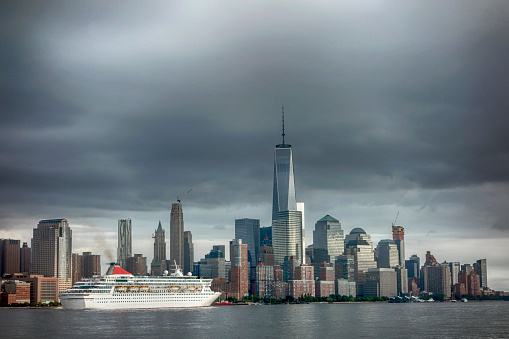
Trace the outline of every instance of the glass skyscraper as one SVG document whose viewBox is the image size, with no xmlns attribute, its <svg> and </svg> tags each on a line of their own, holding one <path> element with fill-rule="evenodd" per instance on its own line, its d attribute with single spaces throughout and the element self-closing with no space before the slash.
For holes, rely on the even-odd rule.
<svg viewBox="0 0 509 339">
<path fill-rule="evenodd" d="M 242 239 L 243 243 L 248 245 L 248 260 L 252 268 L 257 264 L 257 257 L 258 249 L 260 245 L 260 220 L 258 219 L 242 218 L 244 219 L 235 219 L 235 239 Z"/>
<path fill-rule="evenodd" d="M 291 145 L 285 144 L 283 138 L 283 143 L 276 145 L 274 156 L 274 173 L 273 196 L 273 203 L 272 220 L 277 220 L 277 212 L 290 210 L 294 211 L 297 210 L 297 206 L 295 193 L 295 189 L 293 165 L 292 152 Z"/>
<path fill-rule="evenodd" d="M 284 256 L 296 256 L 302 263 L 304 260 L 303 217 L 303 203 L 298 209 L 298 204 L 296 200 L 293 163 L 291 144 L 285 144 L 284 115 L 283 110 L 282 129 L 282 142 L 276 146 L 274 154 L 274 172 L 273 195 L 272 226 L 272 245 L 274 249 L 274 260 L 276 265 L 284 265 Z"/>
</svg>

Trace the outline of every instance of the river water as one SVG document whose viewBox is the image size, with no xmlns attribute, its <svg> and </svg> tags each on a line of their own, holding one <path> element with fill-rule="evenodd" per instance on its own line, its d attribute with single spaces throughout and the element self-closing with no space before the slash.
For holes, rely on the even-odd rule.
<svg viewBox="0 0 509 339">
<path fill-rule="evenodd" d="M 165 309 L 100 311 L 94 310 L 80 311 L 57 308 L 39 309 L 0 309 L 0 338 L 45 338 L 49 337 L 70 338 L 94 338 L 113 337 L 136 338 L 142 337 L 177 338 L 377 338 L 509 338 L 509 302 L 499 301 L 486 301 L 484 302 L 453 303 L 447 302 L 395 304 L 383 303 L 354 303 L 285 305 L 229 306 L 189 309 Z"/>
</svg>

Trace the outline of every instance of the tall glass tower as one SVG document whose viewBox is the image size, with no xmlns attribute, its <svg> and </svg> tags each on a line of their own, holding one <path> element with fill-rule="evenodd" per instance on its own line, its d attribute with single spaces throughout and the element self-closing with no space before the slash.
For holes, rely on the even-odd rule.
<svg viewBox="0 0 509 339">
<path fill-rule="evenodd" d="M 284 107 L 282 113 L 282 142 L 276 146 L 274 154 L 274 175 L 273 198 L 272 225 L 272 245 L 274 249 L 274 261 L 276 265 L 283 265 L 285 256 L 295 256 L 302 263 L 304 263 L 303 211 L 303 204 L 297 203 L 296 200 L 293 164 L 291 145 L 285 143 L 284 114 Z"/>
<path fill-rule="evenodd" d="M 272 221 L 277 220 L 277 212 L 290 210 L 294 211 L 297 210 L 297 205 L 295 191 L 294 174 L 292 152 L 291 144 L 285 144 L 284 119 L 284 112 L 283 110 L 282 129 L 282 143 L 277 145 L 276 146 L 274 154 L 274 172 L 273 195 L 273 202 Z"/>
</svg>

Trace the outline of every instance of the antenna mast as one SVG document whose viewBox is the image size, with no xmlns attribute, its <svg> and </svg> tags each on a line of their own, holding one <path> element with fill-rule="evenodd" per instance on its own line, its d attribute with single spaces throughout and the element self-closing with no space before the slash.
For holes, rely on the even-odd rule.
<svg viewBox="0 0 509 339">
<path fill-rule="evenodd" d="M 282 143 L 284 146 L 285 142 L 285 134 L 284 117 L 284 106 L 282 106 Z"/>
</svg>

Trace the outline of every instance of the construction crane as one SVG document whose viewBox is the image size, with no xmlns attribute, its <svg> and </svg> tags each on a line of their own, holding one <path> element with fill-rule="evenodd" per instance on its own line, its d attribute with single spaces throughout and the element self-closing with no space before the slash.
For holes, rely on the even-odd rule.
<svg viewBox="0 0 509 339">
<path fill-rule="evenodd" d="M 192 189 L 189 189 L 188 191 L 179 196 L 177 196 L 177 202 L 180 203 L 182 198 L 192 191 Z"/>
<path fill-rule="evenodd" d="M 399 215 L 399 211 L 398 211 L 395 219 L 392 225 L 393 226 L 397 225 L 396 224 L 397 219 Z"/>
</svg>

